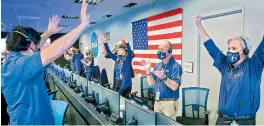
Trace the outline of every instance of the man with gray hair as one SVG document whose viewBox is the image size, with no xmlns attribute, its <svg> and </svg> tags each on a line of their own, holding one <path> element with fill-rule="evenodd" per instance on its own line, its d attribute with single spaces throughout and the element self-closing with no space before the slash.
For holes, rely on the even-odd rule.
<svg viewBox="0 0 264 126">
<path fill-rule="evenodd" d="M 222 78 L 221 82 L 219 98 L 218 107 L 218 113 L 219 115 L 215 125 L 237 125 L 235 124 L 244 125 L 255 125 L 256 121 L 255 117 L 260 105 L 260 85 L 263 68 L 264 60 L 264 38 L 252 56 L 253 57 L 248 56 L 251 46 L 245 38 L 241 36 L 233 37 L 228 40 L 228 50 L 227 55 L 224 55 L 218 48 L 210 37 L 206 32 L 201 23 L 201 16 L 195 14 L 194 19 L 200 34 L 202 40 L 207 50 L 214 61 L 214 66 L 220 71 Z"/>
</svg>

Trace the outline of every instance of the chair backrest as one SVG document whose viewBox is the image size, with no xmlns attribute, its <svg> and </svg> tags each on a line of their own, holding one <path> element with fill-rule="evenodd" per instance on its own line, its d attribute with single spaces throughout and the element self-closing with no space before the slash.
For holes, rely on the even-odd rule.
<svg viewBox="0 0 264 126">
<path fill-rule="evenodd" d="M 95 81 L 99 81 L 100 79 L 100 69 L 98 65 L 96 66 L 94 66 L 93 73 L 93 75 L 92 80 Z"/>
<path fill-rule="evenodd" d="M 140 81 L 141 91 L 141 96 L 142 98 L 153 99 L 153 96 L 155 100 L 155 86 L 153 85 L 154 86 L 149 86 L 148 82 L 147 84 L 147 80 L 146 76 L 142 76 Z"/>
<path fill-rule="evenodd" d="M 108 83 L 109 83 L 107 74 L 105 69 L 102 69 L 100 76 L 100 84 L 103 86 Z"/>
<path fill-rule="evenodd" d="M 50 92 L 48 94 L 50 100 L 54 100 L 55 97 L 58 90 L 54 90 L 56 91 Z"/>
<path fill-rule="evenodd" d="M 209 89 L 205 88 L 195 87 L 190 87 L 186 88 L 182 88 L 182 116 L 186 117 L 197 118 L 205 118 L 204 113 L 206 110 L 207 112 L 207 102 L 209 93 Z"/>
<path fill-rule="evenodd" d="M 55 125 L 63 125 L 64 123 L 64 118 L 68 107 L 68 103 L 64 101 L 54 100 L 52 100 L 51 103 L 52 108 L 54 117 L 55 119 Z"/>
</svg>

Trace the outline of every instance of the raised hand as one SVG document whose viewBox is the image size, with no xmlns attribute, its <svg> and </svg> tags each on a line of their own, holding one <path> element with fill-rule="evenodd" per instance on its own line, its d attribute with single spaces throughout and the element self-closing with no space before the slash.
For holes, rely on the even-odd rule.
<svg viewBox="0 0 264 126">
<path fill-rule="evenodd" d="M 121 39 L 126 42 L 124 43 L 129 43 L 128 39 L 126 38 Z"/>
<path fill-rule="evenodd" d="M 88 14 L 89 15 L 86 14 L 88 3 L 86 1 L 88 0 L 83 0 L 82 2 L 80 16 L 81 20 L 81 24 L 85 27 L 88 27 L 90 24 L 90 15 Z"/>
<path fill-rule="evenodd" d="M 103 43 L 107 43 L 107 40 L 104 32 L 102 32 L 101 35 L 102 41 Z"/>
<path fill-rule="evenodd" d="M 47 31 L 50 35 L 55 34 L 61 31 L 63 29 L 58 26 L 60 19 L 61 18 L 56 15 L 52 15 L 54 16 L 51 18 L 49 18 L 49 22 Z"/>
<path fill-rule="evenodd" d="M 197 14 L 193 16 L 193 18 L 195 21 L 196 25 L 200 25 L 201 23 L 202 16 L 201 16 Z"/>
<path fill-rule="evenodd" d="M 151 65 L 150 61 L 142 60 L 141 59 L 141 64 L 146 71 L 146 72 L 148 75 L 151 71 Z"/>
</svg>

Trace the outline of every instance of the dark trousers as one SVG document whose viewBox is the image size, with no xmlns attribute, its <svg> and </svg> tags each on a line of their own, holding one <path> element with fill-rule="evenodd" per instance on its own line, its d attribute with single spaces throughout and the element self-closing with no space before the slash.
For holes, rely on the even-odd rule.
<svg viewBox="0 0 264 126">
<path fill-rule="evenodd" d="M 236 123 L 239 125 L 256 125 L 256 120 L 255 119 L 251 119 L 249 120 L 236 120 Z M 216 122 L 216 125 L 232 125 L 230 124 L 234 121 L 231 121 L 227 120 L 222 117 L 218 116 L 218 118 Z"/>
<path fill-rule="evenodd" d="M 113 88 L 114 91 L 115 89 L 115 91 L 120 93 L 120 95 L 126 98 L 129 98 L 129 94 L 131 93 L 132 87 L 130 86 L 124 89 L 121 89 L 122 85 L 122 80 L 116 80 L 115 84 Z"/>
<path fill-rule="evenodd" d="M 124 89 L 122 89 L 119 91 L 120 95 L 128 99 L 129 98 L 129 94 L 131 94 L 132 87 L 130 86 Z"/>
<path fill-rule="evenodd" d="M 85 72 L 87 80 L 91 81 L 92 73 L 93 72 Z"/>
</svg>

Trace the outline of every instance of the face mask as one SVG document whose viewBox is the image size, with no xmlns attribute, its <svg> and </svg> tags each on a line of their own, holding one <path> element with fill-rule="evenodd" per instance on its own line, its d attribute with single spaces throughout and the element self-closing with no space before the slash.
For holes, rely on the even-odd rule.
<svg viewBox="0 0 264 126">
<path fill-rule="evenodd" d="M 157 54 L 159 59 L 162 60 L 166 58 L 167 57 L 166 53 L 158 51 Z"/>
<path fill-rule="evenodd" d="M 118 55 L 117 58 L 119 61 L 123 60 L 124 58 L 124 56 L 122 55 Z"/>
<path fill-rule="evenodd" d="M 239 52 L 227 52 L 227 62 L 233 65 L 234 64 L 238 61 L 240 60 L 240 56 Z"/>
</svg>

